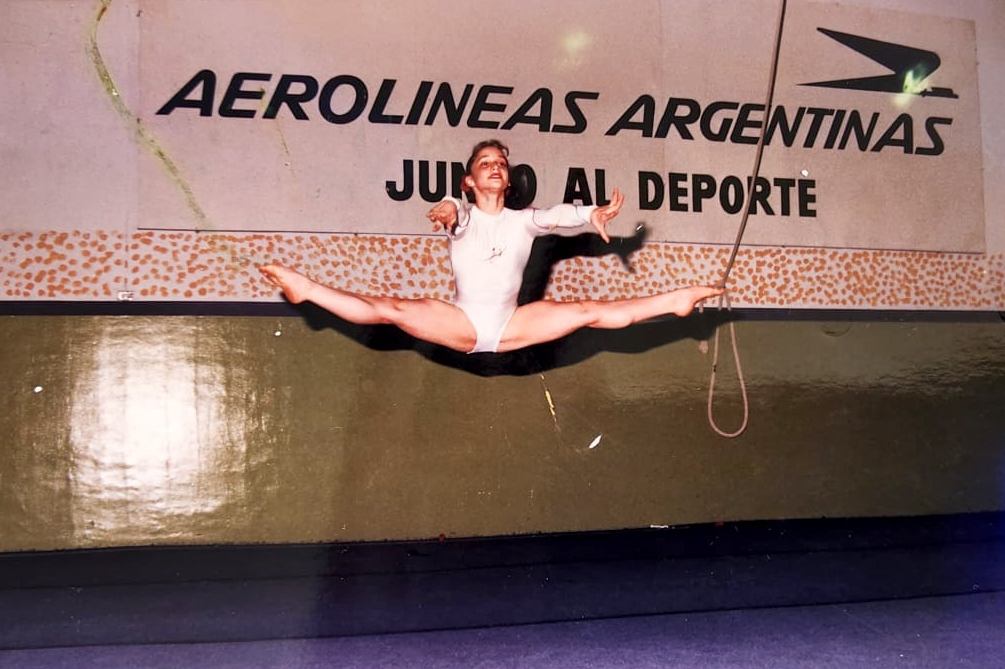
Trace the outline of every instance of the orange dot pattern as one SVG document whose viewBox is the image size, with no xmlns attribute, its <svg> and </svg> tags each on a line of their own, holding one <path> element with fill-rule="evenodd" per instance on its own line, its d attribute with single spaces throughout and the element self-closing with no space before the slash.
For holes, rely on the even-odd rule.
<svg viewBox="0 0 1005 669">
<path fill-rule="evenodd" d="M 5 300 L 98 300 L 114 298 L 128 284 L 125 269 L 125 238 L 121 231 L 52 231 L 54 232 L 0 234 L 0 285 Z"/>
<path fill-rule="evenodd" d="M 110 300 L 128 293 L 133 300 L 204 301 L 280 301 L 279 292 L 259 275 L 256 266 L 273 261 L 292 267 L 324 283 L 357 293 L 449 299 L 454 294 L 446 239 L 440 236 L 352 234 L 241 234 L 202 232 L 51 231 L 0 234 L 0 284 L 4 300 Z M 800 248 L 753 247 L 740 249 L 729 279 L 731 301 L 736 307 L 811 308 L 1005 310 L 1005 254 L 969 254 Z M 554 266 L 545 297 L 558 300 L 611 299 L 653 294 L 686 285 L 718 282 L 727 263 L 731 246 L 651 243 L 631 256 L 628 268 L 614 255 L 564 260 Z"/>
</svg>

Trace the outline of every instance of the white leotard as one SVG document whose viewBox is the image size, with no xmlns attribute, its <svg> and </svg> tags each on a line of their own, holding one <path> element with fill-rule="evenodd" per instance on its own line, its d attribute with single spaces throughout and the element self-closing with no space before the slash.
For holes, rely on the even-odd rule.
<svg viewBox="0 0 1005 669">
<path fill-rule="evenodd" d="M 595 207 L 563 204 L 544 210 L 530 208 L 521 210 L 504 209 L 498 215 L 490 215 L 473 206 L 469 207 L 454 199 L 458 207 L 458 225 L 450 237 L 450 256 L 456 287 L 455 304 L 468 316 L 477 334 L 477 342 L 471 352 L 496 352 L 506 327 L 516 308 L 524 269 L 529 258 L 534 238 L 548 233 L 559 227 L 578 227 L 588 223 L 590 214 Z"/>
</svg>

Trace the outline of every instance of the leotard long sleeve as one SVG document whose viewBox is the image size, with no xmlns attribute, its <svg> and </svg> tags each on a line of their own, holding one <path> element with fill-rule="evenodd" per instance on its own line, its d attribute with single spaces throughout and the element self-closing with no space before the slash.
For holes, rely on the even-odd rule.
<svg viewBox="0 0 1005 669">
<path fill-rule="evenodd" d="M 521 210 L 504 209 L 498 215 L 490 215 L 473 206 L 469 207 L 455 200 L 458 207 L 458 223 L 450 238 L 450 256 L 456 287 L 455 304 L 464 311 L 472 322 L 478 335 L 478 343 L 473 351 L 495 351 L 505 328 L 516 307 L 524 269 L 529 258 L 534 238 L 551 232 L 557 228 L 574 228 L 589 223 L 590 214 L 595 207 L 563 204 L 544 210 L 530 208 Z"/>
</svg>

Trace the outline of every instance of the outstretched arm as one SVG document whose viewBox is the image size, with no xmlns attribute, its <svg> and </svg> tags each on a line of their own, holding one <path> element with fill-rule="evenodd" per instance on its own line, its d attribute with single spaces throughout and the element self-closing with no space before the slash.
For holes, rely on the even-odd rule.
<svg viewBox="0 0 1005 669">
<path fill-rule="evenodd" d="M 433 224 L 433 231 L 444 230 L 449 236 L 456 236 L 459 228 L 463 229 L 467 226 L 470 210 L 459 201 L 448 196 L 429 210 L 427 217 Z"/>
<path fill-rule="evenodd" d="M 624 194 L 619 189 L 614 189 L 610 203 L 604 206 L 560 204 L 545 210 L 532 209 L 532 234 L 537 235 L 547 234 L 559 227 L 565 228 L 578 227 L 590 223 L 605 242 L 610 243 L 610 238 L 606 231 L 606 224 L 618 214 L 625 200 Z"/>
<path fill-rule="evenodd" d="M 433 224 L 433 232 L 442 229 L 449 232 L 453 225 L 457 223 L 458 219 L 458 208 L 455 202 L 450 199 L 445 199 L 437 204 L 428 211 L 427 217 Z"/>
</svg>

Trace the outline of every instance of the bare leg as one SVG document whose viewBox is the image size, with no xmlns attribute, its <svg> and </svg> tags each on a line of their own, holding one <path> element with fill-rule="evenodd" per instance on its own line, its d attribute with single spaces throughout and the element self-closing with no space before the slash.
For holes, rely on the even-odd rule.
<svg viewBox="0 0 1005 669">
<path fill-rule="evenodd" d="M 475 345 L 476 335 L 474 328 L 465 314 L 457 307 L 444 301 L 430 298 L 412 299 L 378 296 L 366 296 L 323 285 L 294 270 L 277 265 L 265 265 L 259 268 L 266 278 L 281 289 L 289 301 L 296 304 L 307 301 L 315 304 L 343 319 L 360 325 L 385 324 L 395 325 L 414 337 L 463 352 L 469 352 Z"/>
<path fill-rule="evenodd" d="M 498 351 L 504 352 L 560 338 L 583 327 L 606 329 L 619 329 L 647 319 L 666 314 L 674 314 L 682 317 L 691 313 L 700 301 L 723 293 L 721 288 L 709 286 L 695 286 L 653 296 L 607 301 L 584 301 L 570 302 L 538 301 L 518 307 L 505 330 Z"/>
</svg>

